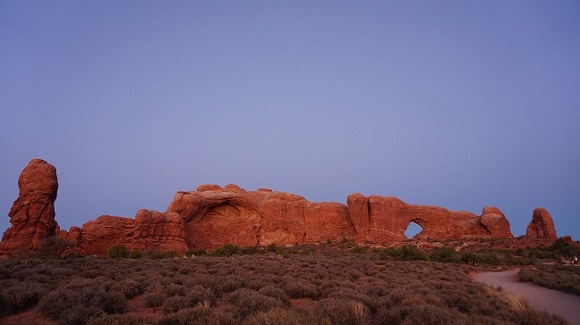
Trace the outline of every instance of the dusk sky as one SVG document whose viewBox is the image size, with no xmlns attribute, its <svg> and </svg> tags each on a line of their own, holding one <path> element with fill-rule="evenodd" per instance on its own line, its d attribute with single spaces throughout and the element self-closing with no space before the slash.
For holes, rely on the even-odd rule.
<svg viewBox="0 0 580 325">
<path fill-rule="evenodd" d="M 263 187 L 299 194 L 311 201 L 345 202 L 351 192 L 397 197 L 408 203 L 434 205 L 481 214 L 483 206 L 493 205 L 505 212 L 515 236 L 524 235 L 535 207 L 546 207 L 554 219 L 558 236 L 570 235 L 580 240 L 580 1 L 252 1 L 0 1 L 0 233 L 9 227 L 8 211 L 18 195 L 18 175 L 32 158 L 43 158 L 57 168 L 59 187 L 55 218 L 63 230 L 107 214 L 133 218 L 139 208 L 165 211 L 177 190 L 194 190 L 199 184 L 236 184 L 250 191 Z"/>
</svg>

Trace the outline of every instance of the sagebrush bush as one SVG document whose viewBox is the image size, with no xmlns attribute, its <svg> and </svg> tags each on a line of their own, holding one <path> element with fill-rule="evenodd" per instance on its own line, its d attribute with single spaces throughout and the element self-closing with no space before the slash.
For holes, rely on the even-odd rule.
<svg viewBox="0 0 580 325">
<path fill-rule="evenodd" d="M 143 295 L 143 301 L 145 306 L 147 307 L 156 309 L 162 306 L 164 301 L 167 297 L 164 293 L 157 291 L 153 292 L 147 293 Z"/>
<path fill-rule="evenodd" d="M 97 286 L 93 286 L 78 290 L 71 288 L 67 289 L 63 288 L 49 293 L 42 297 L 37 306 L 40 313 L 51 319 L 56 320 L 64 324 L 82 324 L 93 318 L 99 317 L 104 314 L 113 314 L 125 312 L 126 304 L 126 298 L 120 292 L 108 292 Z"/>
<path fill-rule="evenodd" d="M 226 301 L 237 307 L 238 313 L 242 319 L 254 313 L 267 311 L 276 308 L 283 308 L 284 304 L 280 300 L 264 295 L 252 290 L 241 288 L 231 293 L 226 297 Z"/>
<path fill-rule="evenodd" d="M 91 319 L 85 324 L 90 325 L 146 325 L 155 325 L 159 324 L 158 317 L 153 315 L 140 315 L 132 313 L 128 313 L 126 314 L 104 315 L 100 317 Z"/>
<path fill-rule="evenodd" d="M 330 318 L 318 315 L 307 311 L 301 310 L 273 309 L 269 311 L 257 313 L 245 319 L 242 323 L 244 325 L 274 325 L 272 324 L 281 325 L 331 325 L 333 324 Z"/>
<path fill-rule="evenodd" d="M 319 291 L 316 285 L 313 284 L 300 279 L 295 279 L 291 280 L 288 280 L 282 289 L 286 292 L 289 297 L 295 299 L 299 298 L 303 298 L 318 299 L 320 295 Z"/>
<path fill-rule="evenodd" d="M 38 283 L 30 282 L 16 282 L 11 284 L 0 287 L 0 315 L 11 313 L 31 307 L 37 304 L 40 298 L 49 292 L 48 288 Z"/>
<path fill-rule="evenodd" d="M 289 297 L 284 290 L 281 289 L 273 285 L 268 285 L 259 289 L 258 291 L 260 294 L 274 298 L 282 302 L 285 306 L 289 306 L 291 305 L 291 301 Z"/>
<path fill-rule="evenodd" d="M 360 302 L 349 299 L 344 299 L 326 298 L 318 302 L 315 310 L 316 314 L 322 317 L 330 319 L 332 324 L 337 325 L 345 325 L 368 324 L 370 320 L 370 312 L 367 306 Z"/>
<path fill-rule="evenodd" d="M 197 285 L 190 289 L 189 289 L 185 297 L 186 297 L 188 307 L 194 307 L 199 306 L 210 307 L 216 305 L 216 298 L 211 290 L 201 286 Z"/>
<path fill-rule="evenodd" d="M 380 309 L 377 313 L 377 317 L 380 324 L 391 324 L 395 325 L 399 324 L 404 325 L 428 324 L 437 325 L 463 325 L 468 323 L 468 320 L 466 316 L 456 311 L 445 308 L 423 304 L 412 304 L 414 305 L 399 306 L 388 309 Z"/>
</svg>

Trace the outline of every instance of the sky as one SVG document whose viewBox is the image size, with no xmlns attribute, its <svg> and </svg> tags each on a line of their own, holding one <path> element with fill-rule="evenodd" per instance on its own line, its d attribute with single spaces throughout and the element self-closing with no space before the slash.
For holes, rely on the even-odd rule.
<svg viewBox="0 0 580 325">
<path fill-rule="evenodd" d="M 580 2 L 576 1 L 210 1 L 0 1 L 0 232 L 9 227 L 8 211 L 18 195 L 17 181 L 21 170 L 34 158 L 43 158 L 57 168 L 59 186 L 55 217 L 62 229 L 79 226 L 103 214 L 133 217 L 140 208 L 165 211 L 177 190 L 195 190 L 199 184 L 236 184 L 250 191 L 263 187 L 299 194 L 311 201 L 345 202 L 348 194 L 395 196 L 409 203 L 441 206 L 451 210 L 465 210 L 480 215 L 483 206 L 496 206 L 504 212 L 515 236 L 524 235 L 535 207 L 546 207 L 554 219 L 558 236 L 570 235 L 580 241 Z"/>
</svg>

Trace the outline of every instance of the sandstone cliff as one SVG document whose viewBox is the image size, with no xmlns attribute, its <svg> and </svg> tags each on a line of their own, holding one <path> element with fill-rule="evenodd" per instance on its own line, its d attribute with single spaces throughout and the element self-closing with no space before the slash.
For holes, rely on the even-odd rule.
<svg viewBox="0 0 580 325">
<path fill-rule="evenodd" d="M 240 246 L 292 245 L 296 243 L 310 243 L 340 240 L 344 238 L 380 244 L 389 244 L 408 240 L 404 233 L 410 223 L 415 222 L 424 229 L 413 238 L 417 240 L 448 240 L 483 238 L 513 238 L 508 220 L 497 207 L 484 207 L 481 215 L 463 211 L 450 211 L 440 207 L 408 204 L 397 198 L 356 193 L 348 196 L 346 204 L 331 202 L 311 202 L 299 195 L 267 189 L 248 191 L 231 184 L 224 187 L 209 184 L 200 186 L 194 191 L 178 191 L 165 212 L 140 209 L 134 218 L 103 215 L 78 227 L 73 227 L 68 231 L 60 230 L 54 218 L 54 203 L 58 186 L 55 167 L 36 158 L 23 171 L 19 181 L 20 194 L 9 214 L 12 226 L 5 232 L 0 247 L 0 255 L 8 256 L 15 255 L 18 250 L 26 252 L 37 248 L 42 239 L 56 235 L 70 241 L 78 252 L 89 254 L 105 254 L 111 246 L 121 244 L 132 250 L 151 250 L 184 252 L 188 249 L 210 249 L 229 243 Z M 528 237 L 556 239 L 552 220 L 546 209 L 536 209 L 528 230 Z"/>
</svg>

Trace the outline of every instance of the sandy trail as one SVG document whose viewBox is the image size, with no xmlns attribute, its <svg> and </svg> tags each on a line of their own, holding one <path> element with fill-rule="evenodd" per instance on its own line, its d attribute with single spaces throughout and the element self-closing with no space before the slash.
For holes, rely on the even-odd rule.
<svg viewBox="0 0 580 325">
<path fill-rule="evenodd" d="M 571 324 L 580 325 L 580 296 L 565 293 L 555 290 L 545 288 L 531 283 L 518 281 L 518 275 L 519 269 L 500 272 L 485 272 L 472 275 L 473 280 L 479 282 L 487 284 L 493 287 L 501 286 L 502 289 L 521 296 L 525 298 L 530 304 L 537 308 L 562 317 Z"/>
</svg>

